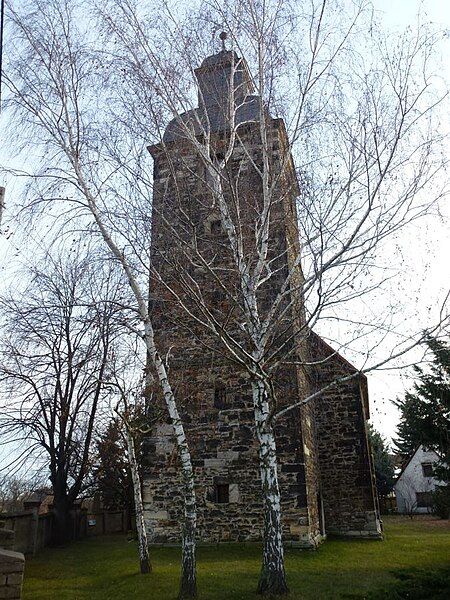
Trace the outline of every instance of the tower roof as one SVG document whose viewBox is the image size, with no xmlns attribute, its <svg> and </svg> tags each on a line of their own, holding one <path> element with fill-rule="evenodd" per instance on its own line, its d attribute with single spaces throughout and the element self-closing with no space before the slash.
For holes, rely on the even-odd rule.
<svg viewBox="0 0 450 600">
<path fill-rule="evenodd" d="M 235 111 L 234 117 L 236 125 L 258 121 L 260 113 L 260 101 L 259 96 L 252 95 L 254 88 L 249 70 L 245 59 L 241 58 L 233 51 L 223 50 L 204 59 L 199 67 L 195 70 L 198 86 L 198 108 L 186 112 L 173 119 L 167 126 L 164 136 L 164 141 L 169 142 L 187 137 L 182 122 L 197 135 L 202 134 L 202 125 L 205 129 L 209 126 L 212 132 L 226 131 L 230 125 L 231 110 Z M 234 106 L 232 100 L 232 93 L 234 97 Z"/>
<path fill-rule="evenodd" d="M 219 53 L 206 57 L 202 62 L 200 67 L 196 70 L 198 71 L 206 67 L 214 67 L 220 65 L 231 64 L 233 58 L 235 63 L 239 60 L 237 54 L 233 51 L 221 50 Z"/>
</svg>

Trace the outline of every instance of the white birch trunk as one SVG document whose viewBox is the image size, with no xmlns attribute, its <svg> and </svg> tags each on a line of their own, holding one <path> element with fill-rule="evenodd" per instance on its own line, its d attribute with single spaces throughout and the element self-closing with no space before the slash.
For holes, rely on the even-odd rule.
<svg viewBox="0 0 450 600">
<path fill-rule="evenodd" d="M 136 525 L 138 540 L 140 570 L 142 574 L 150 573 L 152 569 L 150 561 L 145 523 L 142 497 L 141 484 L 138 467 L 133 436 L 128 426 L 126 424 L 126 433 L 128 457 L 131 471 L 132 479 L 136 518 Z"/>
<path fill-rule="evenodd" d="M 259 456 L 264 513 L 264 522 L 263 541 L 264 547 L 262 568 L 258 588 L 258 593 L 282 595 L 288 593 L 285 574 L 281 519 L 281 501 L 278 480 L 276 447 L 273 429 L 268 419 L 270 412 L 267 391 L 262 381 L 254 379 L 252 385 L 256 430 L 259 446 Z M 221 185 L 220 176 L 210 177 L 213 184 L 213 191 L 220 208 L 222 220 L 229 239 L 240 278 L 241 289 L 244 300 L 243 310 L 248 320 L 249 332 L 257 349 L 260 349 L 261 333 L 261 326 L 256 295 L 255 278 L 258 279 L 260 273 L 255 273 L 253 279 L 249 274 L 249 269 L 244 259 L 242 240 L 237 235 Z M 267 233 L 261 233 L 262 239 L 258 265 L 261 270 L 267 253 Z M 256 351 L 253 357 L 257 365 L 262 351 Z M 265 202 L 267 205 L 267 194 L 265 194 Z"/>
<path fill-rule="evenodd" d="M 95 220 L 104 241 L 123 269 L 137 302 L 140 316 L 144 326 L 144 343 L 155 367 L 175 436 L 181 467 L 184 489 L 184 523 L 182 537 L 182 561 L 180 591 L 179 596 L 180 600 L 196 597 L 196 571 L 195 548 L 196 518 L 196 504 L 193 471 L 190 453 L 181 419 L 179 415 L 174 394 L 169 382 L 165 366 L 156 348 L 152 323 L 148 311 L 148 306 L 141 289 L 125 256 L 114 241 L 101 218 L 93 196 L 84 178 L 77 160 L 74 164 L 76 174 L 81 188 L 88 202 L 89 208 Z"/>
<path fill-rule="evenodd" d="M 191 599 L 197 597 L 196 580 L 196 558 L 195 553 L 196 537 L 196 502 L 193 470 L 190 452 L 181 419 L 179 415 L 173 392 L 169 383 L 165 366 L 155 346 L 151 323 L 146 321 L 145 337 L 148 350 L 155 366 L 175 435 L 180 460 L 184 491 L 184 519 L 182 535 L 182 561 L 179 600 Z"/>
<path fill-rule="evenodd" d="M 266 390 L 262 381 L 253 381 L 252 385 L 254 405 L 256 431 L 259 444 L 259 457 L 263 502 L 264 531 L 263 536 L 263 562 L 257 591 L 261 594 L 283 595 L 288 593 L 284 564 L 284 554 L 282 540 L 281 509 L 281 499 L 278 481 L 276 447 L 274 433 L 271 425 L 268 421 L 269 413 L 269 407 Z"/>
</svg>

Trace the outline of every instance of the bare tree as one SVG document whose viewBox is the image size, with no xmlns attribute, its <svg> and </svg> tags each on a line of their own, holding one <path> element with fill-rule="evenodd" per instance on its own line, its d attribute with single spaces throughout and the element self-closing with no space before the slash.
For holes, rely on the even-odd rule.
<svg viewBox="0 0 450 600">
<path fill-rule="evenodd" d="M 378 278 L 377 249 L 407 224 L 424 215 L 446 191 L 447 182 L 435 186 L 442 164 L 438 151 L 441 136 L 434 127 L 433 114 L 443 98 L 433 93 L 429 65 L 436 37 L 424 28 L 392 45 L 378 32 L 367 2 L 356 3 L 353 14 L 340 9 L 340 3 L 311 2 L 307 10 L 289 2 L 207 2 L 200 15 L 192 11 L 186 19 L 164 1 L 150 15 L 133 0 L 113 0 L 97 7 L 105 33 L 98 53 L 89 52 L 97 41 L 67 29 L 67 4 L 55 2 L 29 13 L 26 19 L 14 12 L 17 38 L 29 51 L 16 55 L 6 79 L 17 115 L 39 130 L 42 139 L 55 151 L 59 163 L 37 173 L 32 206 L 52 196 L 66 202 L 69 187 L 72 211 L 90 218 L 117 262 L 123 267 L 134 294 L 148 352 L 154 363 L 174 427 L 183 468 L 187 502 L 183 551 L 183 572 L 194 574 L 195 501 L 190 457 L 164 361 L 157 352 L 142 274 L 148 275 L 150 225 L 144 202 L 152 182 L 143 159 L 143 142 L 159 142 L 170 172 L 168 187 L 159 192 L 173 212 L 170 219 L 154 205 L 154 214 L 177 242 L 152 265 L 153 279 L 187 312 L 187 329 L 208 331 L 251 379 L 265 513 L 263 562 L 259 592 L 286 593 L 274 421 L 321 395 L 325 389 L 311 389 L 307 374 L 318 362 L 311 353 L 311 328 L 319 322 L 346 317 L 353 342 L 379 334 L 372 347 L 391 329 L 389 311 L 373 324 L 373 315 L 354 318 L 354 304 L 385 284 L 386 270 Z M 207 37 L 211 28 L 228 30 L 229 40 L 222 57 L 229 71 L 227 88 L 205 90 L 195 84 L 195 68 L 215 43 Z M 277 373 L 288 363 L 301 373 L 301 399 L 289 405 L 279 405 L 276 395 Z M 365 353 L 359 369 L 346 378 L 357 378 L 360 371 L 377 368 L 407 351 L 417 340 L 391 349 L 389 356 L 368 364 L 369 352 Z M 167 137 L 161 140 L 164 122 L 173 119 L 166 131 L 190 148 L 185 157 L 173 154 Z M 197 191 L 175 185 L 179 164 L 197 179 Z M 218 221 L 221 233 L 216 241 L 204 232 L 205 219 Z M 281 216 L 294 197 L 291 224 L 284 232 Z M 226 298 L 219 311 L 211 289 Z M 193 219 L 187 207 L 199 204 L 199 218 Z M 214 97 L 215 115 L 208 111 L 208 93 Z M 288 138 L 280 121 L 269 116 L 284 117 Z M 301 162 L 296 174 L 292 157 Z M 327 384 L 337 386 L 345 377 Z M 194 104 L 198 92 L 199 111 Z"/>
<path fill-rule="evenodd" d="M 73 228 L 100 239 L 107 249 L 112 260 L 123 272 L 133 296 L 133 317 L 127 323 L 143 341 L 154 368 L 173 428 L 180 461 L 184 494 L 184 512 L 180 598 L 190 598 L 196 595 L 195 537 L 196 525 L 196 504 L 191 456 L 174 394 L 168 378 L 166 366 L 156 347 L 153 325 L 148 308 L 148 252 L 149 248 L 148 179 L 143 161 L 143 140 L 137 140 L 126 119 L 111 122 L 111 97 L 112 92 L 104 62 L 105 55 L 98 38 L 82 15 L 84 6 L 74 0 L 53 0 L 21 4 L 19 9 L 8 3 L 9 26 L 13 32 L 14 47 L 10 47 L 5 69 L 5 84 L 9 91 L 7 102 L 19 128 L 26 135 L 14 143 L 17 152 L 28 145 L 28 131 L 34 130 L 41 157 L 35 170 L 14 171 L 16 176 L 31 176 L 26 208 L 46 222 L 54 216 L 65 232 Z"/>
<path fill-rule="evenodd" d="M 312 2 L 307 12 L 287 2 L 210 2 L 202 6 L 202 14 L 184 20 L 169 3 L 162 3 L 159 14 L 148 16 L 132 0 L 114 1 L 99 8 L 107 34 L 114 38 L 113 63 L 127 83 L 127 93 L 136 99 L 135 110 L 145 94 L 154 113 L 172 117 L 162 140 L 151 150 L 168 175 L 161 178 L 158 204 L 153 204 L 154 220 L 174 243 L 160 248 L 151 270 L 159 290 L 166 290 L 187 315 L 186 328 L 200 339 L 199 327 L 209 331 L 222 344 L 231 359 L 250 374 L 259 450 L 265 514 L 263 566 L 258 591 L 284 594 L 287 590 L 284 570 L 274 422 L 332 388 L 399 357 L 418 344 L 413 334 L 406 337 L 399 331 L 385 357 L 370 361 L 371 352 L 387 334 L 395 334 L 390 305 L 380 318 L 352 315 L 356 302 L 380 289 L 389 277 L 378 256 L 379 248 L 402 228 L 427 213 L 448 191 L 448 180 L 442 181 L 441 135 L 434 117 L 447 94 L 434 87 L 430 61 L 437 35 L 423 27 L 391 44 L 371 18 L 369 3 L 359 2 L 349 17 L 337 11 L 338 3 Z M 312 350 L 312 327 L 320 321 L 335 319 L 339 309 L 341 321 L 347 320 L 353 341 L 370 340 L 358 370 L 329 382 L 326 388 L 311 389 L 308 374 L 320 362 L 333 361 L 334 351 L 319 361 Z M 212 58 L 224 66 L 222 77 L 196 81 L 195 69 L 207 43 L 204 33 L 212 28 L 228 30 L 229 47 Z M 298 367 L 303 382 L 299 401 L 280 407 L 276 395 L 277 373 L 286 363 Z M 219 222 L 217 238 L 205 229 L 205 222 Z M 295 173 L 292 156 L 299 155 L 303 166 Z M 369 60 L 359 52 L 362 43 L 375 58 Z M 289 139 L 279 121 L 270 116 L 285 117 Z M 287 79 L 288 73 L 296 78 L 294 90 Z M 283 219 L 286 210 L 291 211 L 290 224 Z M 362 38 L 363 26 L 370 34 Z"/>
<path fill-rule="evenodd" d="M 109 380 L 104 382 L 111 394 L 110 402 L 116 417 L 116 421 L 119 427 L 119 432 L 123 439 L 128 460 L 127 465 L 131 474 L 132 494 L 134 502 L 136 529 L 137 533 L 140 569 L 142 574 L 150 573 L 152 569 L 149 552 L 147 532 L 145 523 L 141 476 L 142 466 L 139 462 L 139 456 L 143 439 L 150 431 L 149 420 L 147 415 L 152 399 L 148 397 L 148 393 L 151 376 L 149 358 L 147 354 L 144 368 L 140 360 L 139 344 L 141 340 L 129 335 L 127 340 L 122 340 L 121 351 L 116 354 L 110 364 Z"/>
<path fill-rule="evenodd" d="M 151 566 L 148 548 L 147 534 L 144 516 L 144 508 L 142 494 L 142 485 L 136 447 L 136 440 L 150 431 L 145 416 L 145 410 L 136 402 L 142 395 L 140 388 L 134 395 L 134 402 L 129 399 L 131 392 L 127 392 L 128 385 L 123 381 L 119 382 L 117 376 L 114 382 L 114 386 L 117 390 L 120 396 L 114 410 L 124 427 L 129 466 L 131 471 L 136 520 L 136 527 L 138 539 L 139 556 L 141 573 L 145 574 L 151 572 Z"/>
<path fill-rule="evenodd" d="M 116 280 L 109 274 L 96 271 L 97 276 L 93 284 L 94 268 L 87 259 L 48 259 L 43 265 L 28 268 L 25 275 L 29 281 L 23 289 L 15 290 L 0 298 L 4 335 L 1 345 L 0 382 L 2 390 L 2 403 L 0 411 L 1 444 L 10 447 L 11 451 L 3 466 L 4 470 L 11 470 L 18 465 L 36 462 L 47 467 L 53 489 L 56 524 L 55 542 L 62 543 L 70 539 L 70 512 L 76 499 L 84 489 L 91 459 L 91 443 L 96 420 L 105 392 L 102 381 L 107 373 L 107 365 L 117 332 L 113 325 L 117 307 L 111 303 L 117 293 Z"/>
<path fill-rule="evenodd" d="M 46 479 L 41 472 L 32 477 L 24 478 L 16 475 L 2 474 L 0 477 L 0 513 L 6 513 L 21 512 L 23 509 L 23 501 L 36 491 L 45 489 L 45 483 Z"/>
</svg>

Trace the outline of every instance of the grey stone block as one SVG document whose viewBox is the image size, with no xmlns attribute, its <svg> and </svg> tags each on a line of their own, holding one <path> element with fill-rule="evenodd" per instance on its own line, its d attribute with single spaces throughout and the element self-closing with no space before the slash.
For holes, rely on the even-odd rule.
<svg viewBox="0 0 450 600">
<path fill-rule="evenodd" d="M 21 572 L 15 572 L 17 573 L 12 573 L 7 575 L 7 585 L 10 586 L 17 585 L 21 586 L 23 579 L 23 573 Z"/>
<path fill-rule="evenodd" d="M 11 587 L 4 587 L 0 588 L 0 599 L 3 600 L 20 600 L 21 596 L 21 587 L 19 586 L 13 586 Z"/>
</svg>

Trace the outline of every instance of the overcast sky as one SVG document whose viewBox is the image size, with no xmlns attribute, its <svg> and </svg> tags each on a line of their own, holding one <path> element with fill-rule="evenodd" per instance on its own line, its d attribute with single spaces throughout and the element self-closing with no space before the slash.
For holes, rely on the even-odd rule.
<svg viewBox="0 0 450 600">
<path fill-rule="evenodd" d="M 418 324 L 426 323 L 429 300 L 441 297 L 450 280 L 450 242 L 448 231 L 450 212 L 447 205 L 442 208 L 443 219 L 424 221 L 420 228 L 405 234 L 403 245 L 405 257 L 405 276 L 400 284 L 405 297 L 405 302 L 416 303 Z M 369 376 L 369 389 L 371 401 L 372 422 L 388 438 L 393 437 L 398 419 L 397 413 L 390 401 L 398 395 L 402 395 L 411 382 L 408 378 L 408 372 L 403 373 L 384 371 Z M 450 31 L 450 0 L 430 0 L 423 2 L 416 0 L 373 0 L 374 6 L 385 23 L 387 28 L 403 29 L 409 24 L 414 24 L 418 10 L 431 21 Z M 18 246 L 18 242 L 3 225 L 3 234 L 0 238 L 0 279 L 11 263 L 26 259 L 26 248 Z M 7 184 L 7 200 L 12 198 L 18 191 L 19 185 L 0 174 L 0 185 Z M 421 293 L 418 297 L 410 291 L 416 288 L 417 277 L 421 277 Z M 450 58 L 444 63 L 446 80 L 450 82 Z M 446 38 L 443 45 L 444 52 L 450 57 L 450 39 Z M 0 165 L 2 162 L 2 150 L 0 142 Z"/>
<path fill-rule="evenodd" d="M 404 244 L 410 254 L 405 257 L 405 277 L 402 283 L 408 288 L 408 280 L 420 275 L 423 279 L 421 286 L 422 295 L 417 299 L 422 305 L 424 321 L 427 308 L 427 296 L 431 298 L 442 297 L 444 290 L 449 288 L 450 280 L 450 238 L 449 231 L 450 213 L 448 201 L 442 207 L 443 219 L 424 222 L 419 230 L 412 233 L 409 243 Z M 379 11 L 387 27 L 403 29 L 409 24 L 415 24 L 418 10 L 431 21 L 447 30 L 448 36 L 443 45 L 445 78 L 450 83 L 450 3 L 446 0 L 429 0 L 423 3 L 416 0 L 374 0 L 375 8 Z M 403 373 L 383 371 L 369 375 L 369 389 L 371 402 L 372 422 L 388 439 L 395 435 L 395 430 L 398 419 L 398 412 L 391 403 L 392 399 L 403 394 L 405 389 L 411 385 L 410 370 Z M 447 129 L 450 124 L 447 115 Z M 413 297 L 408 300 L 414 301 Z"/>
</svg>

